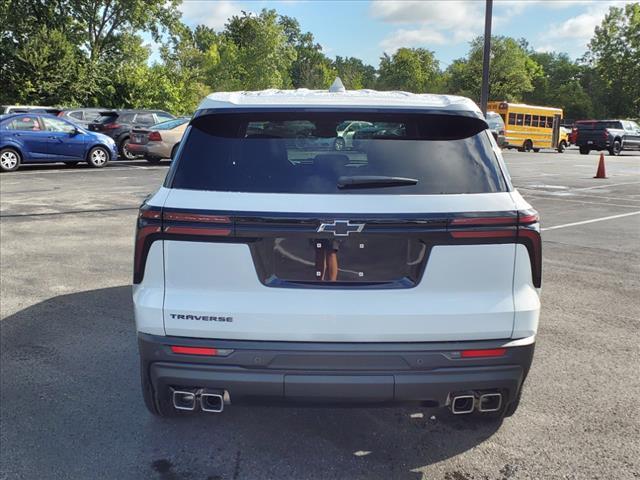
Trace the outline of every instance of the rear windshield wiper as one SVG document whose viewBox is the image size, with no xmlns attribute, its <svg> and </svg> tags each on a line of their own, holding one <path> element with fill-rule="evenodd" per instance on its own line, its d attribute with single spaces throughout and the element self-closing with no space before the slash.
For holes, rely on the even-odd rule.
<svg viewBox="0 0 640 480">
<path fill-rule="evenodd" d="M 415 185 L 418 183 L 418 179 L 400 177 L 384 176 L 369 176 L 363 175 L 361 176 L 342 176 L 338 178 L 337 188 L 342 189 L 369 188 L 398 186 Z"/>
</svg>

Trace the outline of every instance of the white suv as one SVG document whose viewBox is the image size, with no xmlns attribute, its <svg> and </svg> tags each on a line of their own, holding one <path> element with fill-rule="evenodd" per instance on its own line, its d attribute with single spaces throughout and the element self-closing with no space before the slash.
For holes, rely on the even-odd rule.
<svg viewBox="0 0 640 480">
<path fill-rule="evenodd" d="M 203 100 L 189 125 L 163 186 L 140 207 L 136 240 L 133 292 L 144 398 L 149 411 L 162 416 L 191 411 L 220 412 L 226 405 L 250 402 L 292 402 L 381 404 L 414 403 L 429 407 L 447 407 L 454 413 L 510 415 L 515 411 L 532 359 L 540 307 L 541 247 L 537 214 L 512 186 L 498 148 L 478 107 L 467 98 L 399 92 L 349 91 L 340 88 L 321 91 L 310 90 L 215 93 Z M 299 145 L 295 138 L 303 127 L 321 145 L 337 138 L 337 127 L 347 121 L 383 125 L 379 132 L 370 132 L 352 150 L 335 151 Z"/>
</svg>

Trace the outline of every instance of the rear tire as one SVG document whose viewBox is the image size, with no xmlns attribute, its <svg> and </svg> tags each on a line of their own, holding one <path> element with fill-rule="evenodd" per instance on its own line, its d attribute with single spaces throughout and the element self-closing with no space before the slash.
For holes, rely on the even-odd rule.
<svg viewBox="0 0 640 480">
<path fill-rule="evenodd" d="M 580 146 L 579 149 L 580 154 L 587 155 L 590 153 L 590 149 L 588 147 Z"/>
<path fill-rule="evenodd" d="M 91 149 L 87 157 L 87 162 L 91 167 L 96 168 L 102 168 L 108 164 L 110 160 L 110 155 L 107 149 L 100 146 L 96 146 Z"/>
<path fill-rule="evenodd" d="M 533 148 L 534 153 L 538 153 L 540 152 L 540 148 Z"/>
<path fill-rule="evenodd" d="M 9 172 L 14 171 L 18 169 L 21 163 L 21 158 L 20 153 L 16 150 L 12 148 L 3 148 L 0 152 L 0 170 L 4 172 Z"/>
<path fill-rule="evenodd" d="M 560 142 L 557 149 L 558 153 L 562 153 L 566 150 L 567 146 L 566 142 L 564 140 Z"/>
<path fill-rule="evenodd" d="M 119 149 L 120 153 L 121 156 L 127 160 L 134 160 L 138 157 L 135 154 L 128 150 L 128 146 L 130 142 L 130 139 L 131 138 L 127 137 L 121 141 Z"/>
<path fill-rule="evenodd" d="M 620 141 L 619 140 L 615 140 L 612 147 L 609 150 L 609 154 L 613 156 L 618 156 L 622 150 L 622 146 Z"/>
<path fill-rule="evenodd" d="M 160 163 L 162 159 L 157 157 L 145 157 L 145 160 L 152 164 L 158 164 Z"/>
<path fill-rule="evenodd" d="M 147 409 L 152 415 L 163 418 L 169 418 L 177 416 L 179 414 L 169 402 L 168 394 L 161 402 L 158 398 L 148 377 L 145 372 L 143 363 L 141 365 L 141 386 L 144 402 Z"/>
<path fill-rule="evenodd" d="M 528 152 L 530 152 L 532 149 L 533 151 L 533 144 L 531 140 L 526 140 L 523 144 L 523 151 Z"/>
</svg>

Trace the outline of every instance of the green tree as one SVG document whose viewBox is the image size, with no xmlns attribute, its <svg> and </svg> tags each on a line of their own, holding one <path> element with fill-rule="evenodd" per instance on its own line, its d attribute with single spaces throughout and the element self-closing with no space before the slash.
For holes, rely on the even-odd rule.
<svg viewBox="0 0 640 480">
<path fill-rule="evenodd" d="M 593 116 L 593 107 L 591 99 L 584 89 L 581 82 L 585 68 L 570 59 L 566 53 L 541 53 L 531 52 L 530 56 L 542 69 L 542 75 L 535 77 L 532 82 L 534 89 L 530 92 L 526 92 L 523 97 L 524 102 L 536 105 L 558 107 L 563 108 L 565 118 L 572 119 L 583 119 Z"/>
<path fill-rule="evenodd" d="M 588 65 L 594 69 L 596 76 L 589 78 L 588 87 L 595 98 L 597 111 L 600 116 L 621 117 L 630 117 L 637 118 L 640 114 L 640 3 L 627 4 L 624 8 L 611 7 L 600 26 L 596 27 L 595 33 L 588 46 L 588 51 L 584 58 Z"/>
<path fill-rule="evenodd" d="M 435 58 L 434 52 L 421 48 L 400 48 L 391 56 L 385 53 L 380 60 L 378 86 L 383 89 L 402 90 L 417 93 L 436 92 L 440 76 L 439 63 Z"/>
<path fill-rule="evenodd" d="M 63 103 L 72 104 L 78 104 L 84 96 L 82 85 L 78 80 L 85 76 L 84 64 L 78 61 L 78 53 L 76 48 L 60 30 L 49 30 L 46 26 L 42 26 L 36 33 L 19 46 L 13 53 L 13 68 L 7 75 L 6 80 L 13 85 L 12 93 L 26 103 L 42 103 L 55 105 Z"/>
<path fill-rule="evenodd" d="M 534 90 L 533 81 L 542 74 L 542 69 L 526 52 L 521 42 L 509 37 L 494 36 L 491 43 L 491 57 L 489 80 L 490 99 L 497 100 L 518 101 L 522 100 L 524 93 Z M 447 70 L 447 90 L 452 93 L 468 96 L 479 102 L 481 86 L 483 57 L 483 37 L 478 37 L 471 42 L 470 51 L 467 58 L 455 60 Z"/>
<path fill-rule="evenodd" d="M 376 82 L 376 71 L 374 67 L 366 64 L 360 59 L 353 57 L 344 57 L 336 56 L 333 63 L 333 67 L 337 74 L 341 79 L 347 89 L 370 89 L 375 88 Z"/>
<path fill-rule="evenodd" d="M 289 75 L 293 88 L 309 88 L 316 89 L 327 88 L 332 82 L 336 75 L 330 60 L 326 57 L 322 51 L 322 46 L 315 42 L 313 34 L 309 32 L 303 33 L 300 28 L 299 23 L 296 19 L 286 16 L 280 16 L 278 22 L 281 26 L 287 39 L 287 44 L 295 50 L 295 58 L 291 63 L 289 71 Z"/>
<path fill-rule="evenodd" d="M 259 15 L 243 12 L 241 16 L 233 16 L 220 35 L 220 40 L 215 50 L 210 52 L 210 58 L 207 75 L 207 84 L 218 90 L 255 90 L 269 88 L 285 88 L 291 86 L 290 67 L 296 56 L 295 50 L 288 41 L 284 28 L 278 21 L 279 17 L 275 11 L 263 9 Z"/>
</svg>

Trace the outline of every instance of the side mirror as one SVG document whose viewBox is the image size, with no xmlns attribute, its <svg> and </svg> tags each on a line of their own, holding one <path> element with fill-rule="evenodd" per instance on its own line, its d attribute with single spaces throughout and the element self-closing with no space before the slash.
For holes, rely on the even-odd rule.
<svg viewBox="0 0 640 480">
<path fill-rule="evenodd" d="M 71 136 L 73 136 L 83 133 L 76 127 L 74 127 L 72 131 L 70 133 Z"/>
</svg>

